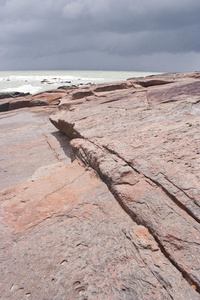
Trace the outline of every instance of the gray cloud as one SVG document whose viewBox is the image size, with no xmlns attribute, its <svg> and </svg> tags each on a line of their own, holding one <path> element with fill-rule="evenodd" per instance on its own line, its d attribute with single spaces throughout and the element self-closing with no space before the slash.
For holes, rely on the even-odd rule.
<svg viewBox="0 0 200 300">
<path fill-rule="evenodd" d="M 169 0 L 165 1 L 155 0 L 97 0 L 56 0 L 1 0 L 0 7 L 0 69 L 6 69 L 89 69 L 132 70 L 159 71 L 182 71 L 196 69 L 200 69 L 200 42 L 199 38 L 200 26 L 200 0 Z"/>
</svg>

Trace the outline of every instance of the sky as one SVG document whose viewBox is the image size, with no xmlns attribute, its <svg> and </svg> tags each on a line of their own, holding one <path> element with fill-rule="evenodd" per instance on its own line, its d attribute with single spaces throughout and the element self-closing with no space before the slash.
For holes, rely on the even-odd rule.
<svg viewBox="0 0 200 300">
<path fill-rule="evenodd" d="M 0 0 L 0 70 L 111 70 L 165 72 L 171 72 L 200 71 L 200 0 L 55 0 Z"/>
</svg>

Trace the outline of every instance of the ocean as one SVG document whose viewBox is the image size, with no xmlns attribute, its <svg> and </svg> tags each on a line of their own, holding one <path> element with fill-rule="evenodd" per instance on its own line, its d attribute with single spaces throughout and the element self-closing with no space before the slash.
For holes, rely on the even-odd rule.
<svg viewBox="0 0 200 300">
<path fill-rule="evenodd" d="M 79 71 L 71 70 L 45 71 L 39 70 L 41 71 L 0 71 L 0 92 L 15 92 L 13 91 L 35 94 L 44 91 L 57 88 L 61 86 L 67 86 L 76 85 L 76 86 L 96 83 L 113 82 L 127 79 L 133 77 L 144 77 L 150 75 L 157 74 L 159 73 L 147 72 L 141 72 L 119 71 Z"/>
</svg>

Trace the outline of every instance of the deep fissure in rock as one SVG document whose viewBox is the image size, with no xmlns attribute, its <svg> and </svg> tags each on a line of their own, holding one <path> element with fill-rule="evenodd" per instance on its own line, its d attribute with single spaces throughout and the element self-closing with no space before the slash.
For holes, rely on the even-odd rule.
<svg viewBox="0 0 200 300">
<path fill-rule="evenodd" d="M 163 254 L 170 262 L 182 275 L 189 284 L 196 287 L 196 292 L 200 293 L 200 287 L 198 283 L 190 277 L 188 273 L 181 268 L 166 250 L 159 239 L 156 235 L 155 233 L 150 227 L 144 220 L 139 220 L 137 215 L 126 205 L 125 205 L 120 197 L 120 196 L 114 188 L 108 177 L 99 170 L 99 168 L 98 164 L 94 165 L 86 160 L 81 156 L 81 157 L 76 153 L 75 152 L 75 156 L 82 160 L 83 164 L 89 164 L 90 167 L 97 172 L 97 173 L 101 179 L 108 187 L 110 191 L 113 195 L 122 208 L 131 218 L 137 225 L 141 225 L 147 228 L 152 236 L 153 236 L 158 245 L 160 250 Z M 113 151 L 106 147 L 103 147 L 110 153 L 115 155 L 119 158 L 125 162 L 135 171 L 139 174 L 142 175 L 139 171 L 134 168 L 122 158 L 117 154 Z M 99 146 L 89 140 L 87 140 L 91 143 L 102 150 Z M 144 175 L 144 177 L 145 177 L 149 179 L 148 177 Z"/>
</svg>

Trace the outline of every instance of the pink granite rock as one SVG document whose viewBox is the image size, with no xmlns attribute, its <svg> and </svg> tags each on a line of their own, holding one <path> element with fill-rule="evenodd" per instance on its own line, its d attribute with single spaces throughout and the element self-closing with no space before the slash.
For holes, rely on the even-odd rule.
<svg viewBox="0 0 200 300">
<path fill-rule="evenodd" d="M 61 103 L 60 109 L 55 115 L 51 116 L 52 123 L 59 129 L 73 139 L 71 143 L 76 156 L 96 171 L 108 186 L 115 197 L 129 214 L 135 222 L 146 227 L 155 238 L 166 257 L 183 275 L 188 281 L 200 290 L 199 254 L 200 250 L 200 167 L 200 126 L 199 121 L 200 109 L 199 102 L 200 82 L 198 73 L 190 74 L 169 74 L 137 80 L 133 79 L 128 80 L 129 85 L 126 89 L 99 93 L 83 99 L 81 103 L 73 105 L 69 96 L 70 109 Z"/>
<path fill-rule="evenodd" d="M 0 97 L 0 112 L 11 110 L 13 110 L 26 107 L 40 106 L 57 105 L 59 104 L 61 99 L 66 96 L 66 90 L 64 89 L 55 89 L 57 90 L 53 90 L 36 94 L 34 95 L 25 95 L 27 94 L 21 95 L 19 92 L 19 95 L 15 96 L 12 97 L 12 94 L 9 94 L 9 97 L 2 98 L 2 100 Z"/>
<path fill-rule="evenodd" d="M 177 270 L 163 254 L 155 240 L 145 227 L 139 226 L 124 212 L 106 186 L 96 175 L 92 170 L 86 170 L 75 161 L 69 165 L 63 163 L 50 175 L 4 190 L 0 194 L 1 207 L 0 211 L 1 221 L 0 225 L 1 235 L 0 269 L 1 273 L 0 291 L 3 299 L 67 299 L 142 299 L 199 299 L 198 295 Z"/>
<path fill-rule="evenodd" d="M 199 94 L 200 88 L 200 73 L 194 73 L 156 75 L 144 78 L 134 78 L 121 82 L 59 89 L 22 99 L 23 104 L 15 103 L 15 99 L 9 99 L 8 107 L 15 109 L 22 105 L 35 106 L 0 113 L 0 161 L 1 165 L 0 200 L 0 299 L 84 299 L 143 300 L 156 299 L 195 300 L 200 299 L 200 274 L 199 270 L 200 236 L 200 195 L 199 190 L 200 168 Z M 49 114 L 54 113 L 50 118 L 56 129 L 48 120 Z M 43 102 L 49 105 L 42 107 L 36 107 Z"/>
</svg>

